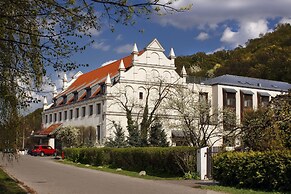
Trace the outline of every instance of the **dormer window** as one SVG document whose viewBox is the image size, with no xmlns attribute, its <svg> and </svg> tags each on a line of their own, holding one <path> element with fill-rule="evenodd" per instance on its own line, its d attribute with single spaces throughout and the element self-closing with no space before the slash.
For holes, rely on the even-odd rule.
<svg viewBox="0 0 291 194">
<path fill-rule="evenodd" d="M 86 89 L 86 99 L 90 98 L 91 96 L 91 88 L 89 87 L 87 88 Z"/>
<path fill-rule="evenodd" d="M 77 102 L 78 100 L 78 92 L 76 90 L 74 93 L 73 91 L 74 97 L 74 102 Z"/>
<path fill-rule="evenodd" d="M 67 95 L 63 95 L 63 104 L 66 104 L 67 102 Z"/>
</svg>

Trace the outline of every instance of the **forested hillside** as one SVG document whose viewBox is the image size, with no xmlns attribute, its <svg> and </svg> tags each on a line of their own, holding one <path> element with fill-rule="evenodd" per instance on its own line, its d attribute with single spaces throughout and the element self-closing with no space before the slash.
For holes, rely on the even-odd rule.
<svg viewBox="0 0 291 194">
<path fill-rule="evenodd" d="M 231 74 L 259 78 L 282 81 L 291 83 L 291 24 L 285 24 L 283 25 L 279 25 L 272 33 L 268 33 L 259 38 L 250 40 L 247 42 L 245 47 L 238 47 L 233 50 L 224 50 L 216 52 L 212 54 L 206 54 L 201 52 L 188 56 L 177 57 L 176 62 L 178 72 L 180 72 L 183 65 L 184 65 L 187 71 L 188 75 L 192 76 L 207 77 L 212 77 L 227 74 Z"/>
</svg>

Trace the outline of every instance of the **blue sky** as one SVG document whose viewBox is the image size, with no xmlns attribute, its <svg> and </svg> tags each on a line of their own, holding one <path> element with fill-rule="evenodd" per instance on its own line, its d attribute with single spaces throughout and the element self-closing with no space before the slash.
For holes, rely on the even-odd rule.
<svg viewBox="0 0 291 194">
<path fill-rule="evenodd" d="M 279 23 L 291 23 L 291 0 L 193 0 L 179 0 L 173 3 L 174 8 L 193 4 L 192 9 L 186 12 L 166 15 L 162 16 L 152 15 L 150 20 L 140 18 L 136 18 L 136 25 L 132 26 L 115 25 L 115 31 L 111 32 L 108 26 L 103 25 L 100 31 L 92 30 L 95 43 L 87 48 L 83 53 L 76 53 L 71 59 L 77 63 L 88 63 L 89 67 L 83 67 L 77 70 L 71 72 L 67 72 L 68 80 L 75 73 L 80 70 L 84 73 L 100 67 L 103 63 L 121 58 L 130 54 L 133 44 L 137 43 L 138 49 L 143 49 L 152 39 L 157 38 L 163 46 L 167 55 L 173 46 L 176 56 L 189 55 L 199 52 L 211 53 L 223 49 L 232 49 L 239 45 L 243 46 L 248 39 L 257 38 L 261 34 L 273 31 L 274 27 Z M 62 76 L 64 72 L 50 72 L 57 87 L 61 89 L 62 81 L 56 79 L 58 75 Z M 36 105 L 32 105 L 30 110 L 43 106 L 41 103 Z M 44 86 L 44 90 L 48 91 L 52 90 L 52 86 Z M 42 100 L 42 94 L 35 94 L 35 96 Z M 50 102 L 52 95 L 46 94 Z M 167 0 L 159 0 L 164 3 Z M 145 30 L 140 33 L 139 30 Z"/>
</svg>

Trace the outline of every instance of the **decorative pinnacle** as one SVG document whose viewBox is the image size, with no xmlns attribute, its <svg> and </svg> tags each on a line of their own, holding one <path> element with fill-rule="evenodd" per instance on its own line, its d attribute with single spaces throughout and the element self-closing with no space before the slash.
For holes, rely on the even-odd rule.
<svg viewBox="0 0 291 194">
<path fill-rule="evenodd" d="M 181 75 L 182 73 L 182 77 L 186 77 L 187 75 L 187 73 L 184 66 L 182 68 Z"/>
<path fill-rule="evenodd" d="M 47 98 L 48 97 L 44 96 L 43 105 L 47 105 Z"/>
<path fill-rule="evenodd" d="M 111 79 L 109 74 L 108 73 L 105 84 L 107 85 L 111 85 Z"/>
<path fill-rule="evenodd" d="M 119 67 L 119 71 L 125 71 L 125 68 L 123 60 L 121 60 L 120 63 Z"/>
<path fill-rule="evenodd" d="M 169 58 L 171 59 L 175 59 L 176 57 L 174 51 L 174 49 L 172 47 L 169 54 Z"/>
<path fill-rule="evenodd" d="M 69 81 L 67 80 L 67 76 L 66 73 L 64 73 L 63 80 L 65 82 Z"/>
<path fill-rule="evenodd" d="M 132 54 L 137 54 L 138 52 L 137 46 L 135 42 L 134 44 L 132 52 Z"/>
</svg>

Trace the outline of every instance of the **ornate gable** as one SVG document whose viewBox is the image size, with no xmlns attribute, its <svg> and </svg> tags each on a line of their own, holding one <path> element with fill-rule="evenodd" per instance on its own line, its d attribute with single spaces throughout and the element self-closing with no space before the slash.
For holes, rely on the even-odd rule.
<svg viewBox="0 0 291 194">
<path fill-rule="evenodd" d="M 157 39 L 156 38 L 150 43 L 149 44 L 145 49 L 146 51 L 148 50 L 153 51 L 157 51 L 164 52 L 165 50 L 161 45 Z"/>
</svg>

